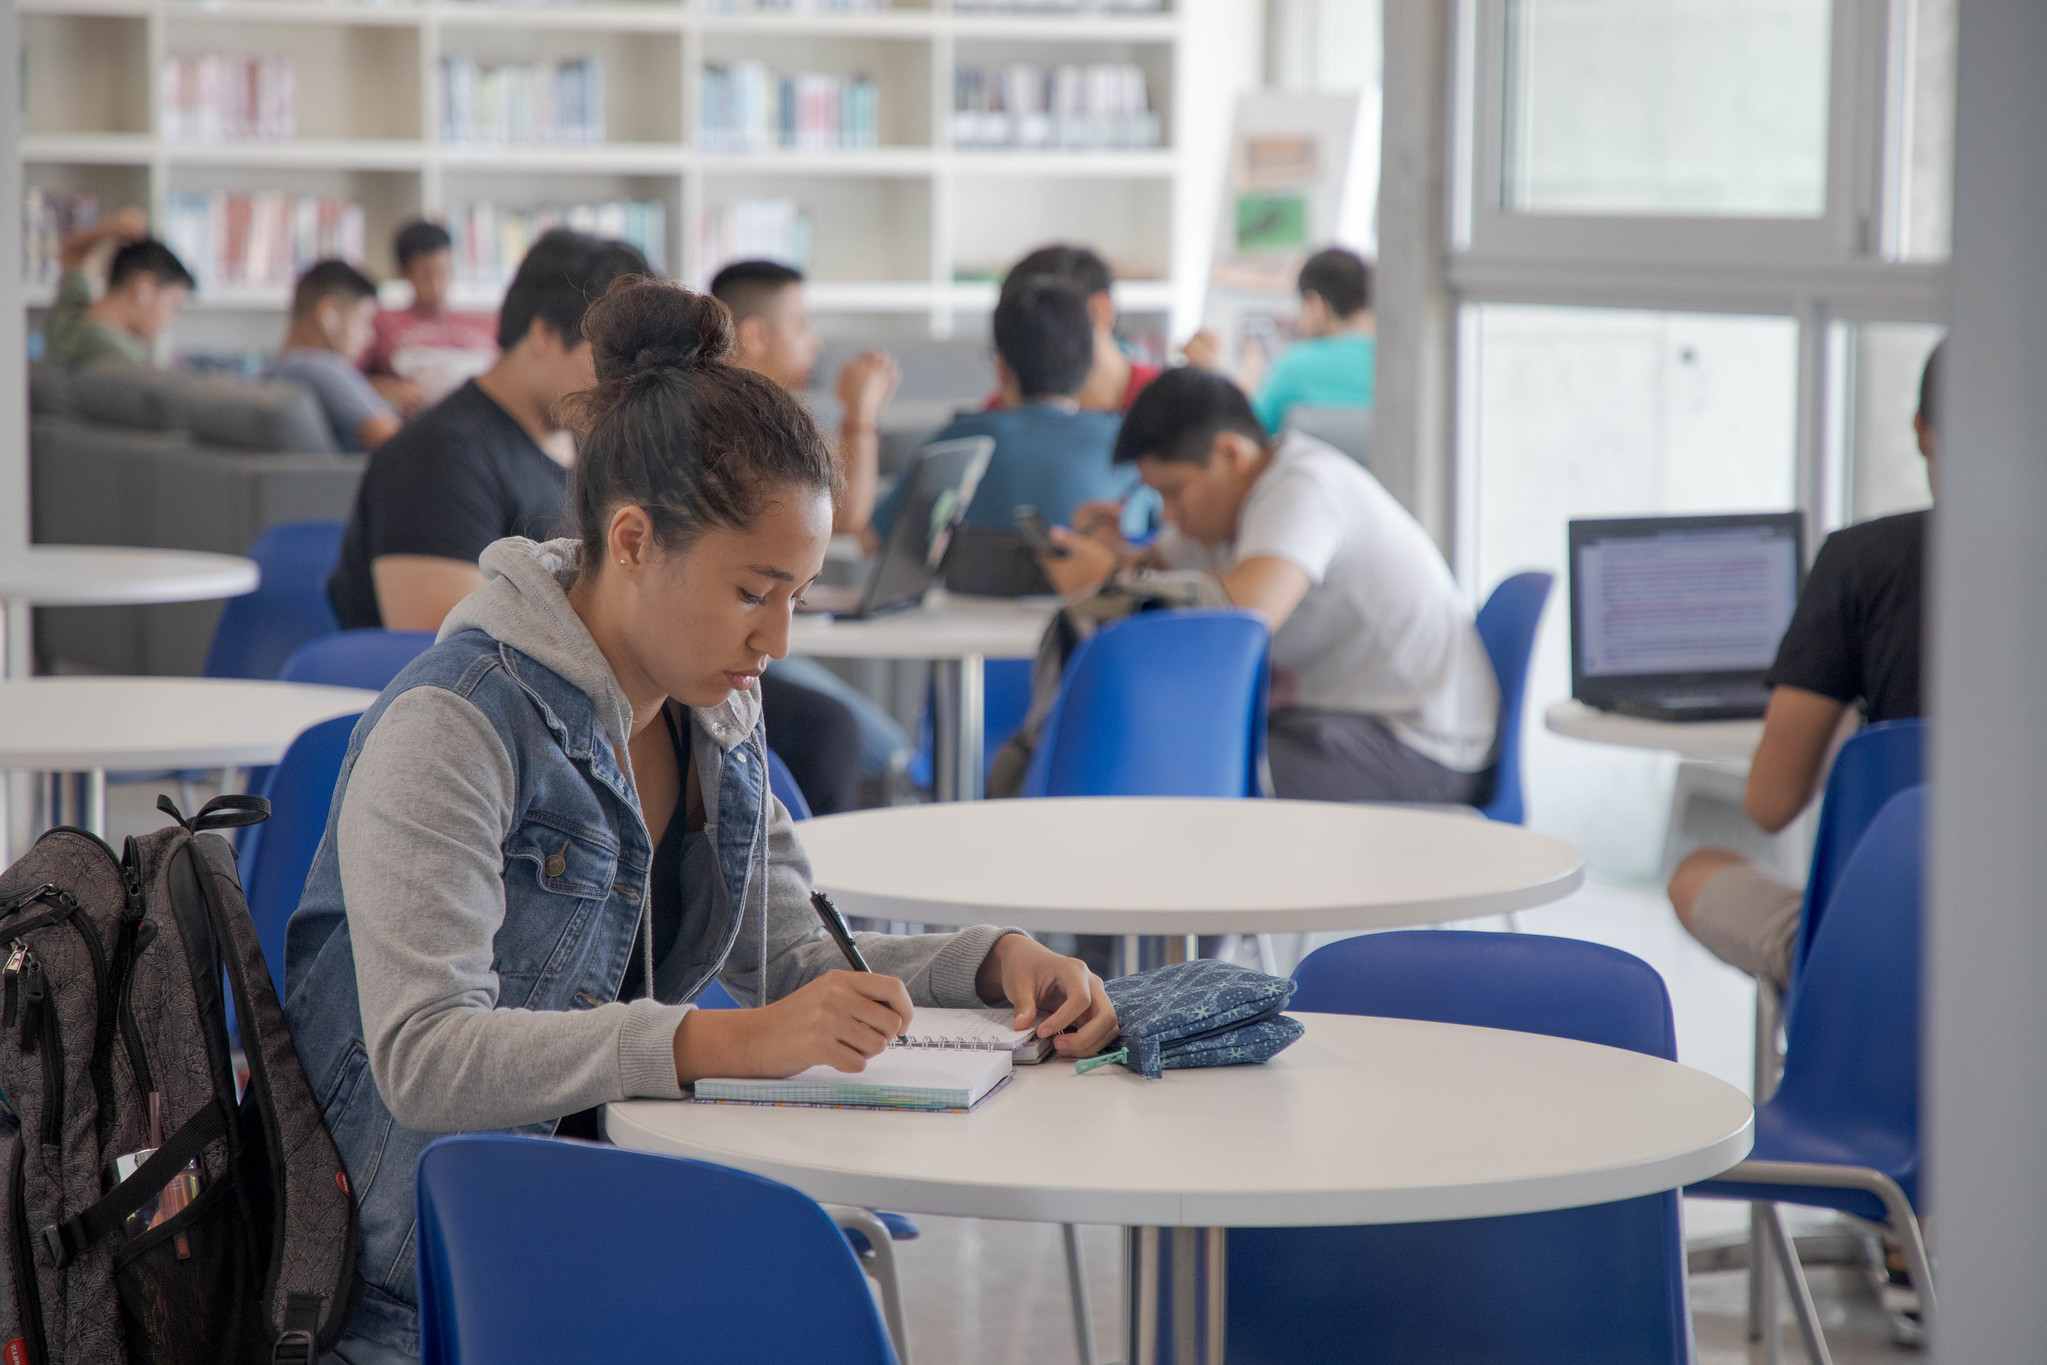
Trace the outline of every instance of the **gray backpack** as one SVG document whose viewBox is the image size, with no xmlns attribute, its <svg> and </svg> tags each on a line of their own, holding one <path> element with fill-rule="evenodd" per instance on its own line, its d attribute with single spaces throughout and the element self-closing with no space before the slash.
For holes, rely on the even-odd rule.
<svg viewBox="0 0 2047 1365">
<path fill-rule="evenodd" d="M 187 820 L 166 797 L 158 803 L 177 823 L 126 845 L 120 856 L 93 834 L 67 827 L 47 832 L 0 881 L 0 1365 L 211 1365 L 215 1362 L 312 1362 L 337 1340 L 361 1290 L 355 1267 L 355 1212 L 346 1174 L 295 1052 L 239 883 L 233 850 L 214 830 L 265 819 L 267 801 L 226 795 Z M 239 1096 L 222 986 L 225 969 L 248 1064 Z"/>
</svg>

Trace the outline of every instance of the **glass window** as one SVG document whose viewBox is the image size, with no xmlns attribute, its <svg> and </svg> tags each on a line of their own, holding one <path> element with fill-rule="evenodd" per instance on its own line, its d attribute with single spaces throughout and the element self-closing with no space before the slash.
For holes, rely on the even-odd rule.
<svg viewBox="0 0 2047 1365">
<path fill-rule="evenodd" d="M 1950 252 L 1957 25 L 1956 0 L 1901 0 L 1893 7 L 1892 58 L 1890 207 L 1894 224 L 1887 254 L 1904 260 L 1945 260 Z"/>
<path fill-rule="evenodd" d="M 1523 568 L 1547 569 L 1558 577 L 1532 664 L 1525 731 L 1531 824 L 1586 849 L 1591 864 L 1619 874 L 1653 875 L 1658 867 L 1674 760 L 1564 739 L 1542 730 L 1542 711 L 1570 693 L 1565 523 L 1574 518 L 1788 509 L 1794 502 L 1798 327 L 1789 318 L 1487 304 L 1466 308 L 1469 458 L 1475 475 L 1471 568 L 1477 595 Z"/>
<path fill-rule="evenodd" d="M 1818 217 L 1825 211 L 1831 0 L 1510 0 L 1508 29 L 1510 72 L 1505 207 L 1532 213 Z"/>
<path fill-rule="evenodd" d="M 1919 405 L 1921 379 L 1926 359 L 1945 331 L 1939 326 L 1913 324 L 1865 324 L 1852 329 L 1850 416 L 1851 444 L 1848 475 L 1848 507 L 1852 522 L 1930 506 L 1932 498 L 1926 463 L 1920 451 L 1913 419 Z"/>
</svg>

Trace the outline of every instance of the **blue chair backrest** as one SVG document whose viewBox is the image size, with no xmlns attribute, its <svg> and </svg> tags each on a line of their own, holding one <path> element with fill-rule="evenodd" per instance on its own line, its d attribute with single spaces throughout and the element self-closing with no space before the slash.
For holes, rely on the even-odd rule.
<svg viewBox="0 0 2047 1365">
<path fill-rule="evenodd" d="M 1001 745 L 1023 724 L 1032 701 L 1032 659 L 987 659 L 983 665 L 984 779 Z M 917 786 L 928 788 L 934 783 L 933 704 L 927 688 L 926 702 L 918 720 L 917 747 L 906 772 Z"/>
<path fill-rule="evenodd" d="M 1522 774 L 1522 726 L 1528 671 L 1540 620 L 1554 580 L 1550 573 L 1531 571 L 1514 575 L 1499 583 L 1477 615 L 1476 626 L 1490 660 L 1499 689 L 1500 703 L 1497 725 L 1497 760 L 1492 794 L 1479 809 L 1492 820 L 1518 824 L 1526 823 Z"/>
<path fill-rule="evenodd" d="M 434 643 L 434 632 L 403 632 L 366 628 L 336 633 L 310 642 L 293 653 L 278 675 L 284 681 L 354 687 L 380 692 L 410 663 Z"/>
<path fill-rule="evenodd" d="M 772 749 L 768 749 L 767 756 L 769 783 L 772 794 L 781 801 L 793 820 L 802 821 L 812 817 L 812 812 L 799 786 L 782 758 Z"/>
<path fill-rule="evenodd" d="M 1262 616 L 1242 610 L 1169 610 L 1143 613 L 1099 630 L 1075 651 L 1022 787 L 1025 796 L 1259 796 L 1265 739 L 1269 633 Z"/>
<path fill-rule="evenodd" d="M 1921 923 L 1929 787 L 1921 785 L 1894 796 L 1874 818 L 1838 876 L 1787 1015 L 1785 1065 L 1780 1085 L 1766 1105 L 1794 1116 L 1800 1128 L 1851 1136 L 1858 1149 L 1914 1154 L 1919 1146 Z M 1913 1181 L 1901 1180 L 1914 1199 Z"/>
<path fill-rule="evenodd" d="M 442 1137 L 421 1153 L 416 1181 L 420 1346 L 422 1365 L 552 1365 L 571 1360 L 831 1361 L 845 1365 L 894 1365 L 894 1354 L 858 1263 L 844 1237 L 814 1201 L 778 1182 L 711 1164 L 590 1144 L 499 1134 Z"/>
<path fill-rule="evenodd" d="M 263 532 L 246 553 L 260 568 L 260 583 L 254 592 L 226 600 L 212 638 L 203 669 L 207 677 L 274 679 L 293 651 L 309 640 L 339 630 L 339 624 L 327 595 L 325 580 L 338 561 L 344 529 L 342 523 L 309 521 L 274 525 Z"/>
<path fill-rule="evenodd" d="M 347 746 L 359 713 L 323 721 L 298 734 L 259 792 L 273 804 L 270 818 L 257 827 L 261 836 L 248 841 L 242 850 L 240 868 L 246 897 L 267 965 L 280 997 L 284 989 L 285 929 L 301 898 L 314 856 L 322 839 Z"/>
<path fill-rule="evenodd" d="M 1609 1204 L 1508 1217 L 1368 1227 L 1231 1230 L 1228 1349 L 1233 1365 L 1334 1365 L 1338 1362 L 1472 1360 L 1686 1362 L 1690 1337 L 1679 1199 L 1675 1191 Z M 1537 935 L 1454 931 L 1410 931 L 1361 935 L 1320 949 L 1301 962 L 1290 1009 L 1418 1019 L 1542 1033 L 1675 1059 L 1675 1035 L 1667 992 L 1656 971 L 1637 958 L 1603 945 Z"/>
<path fill-rule="evenodd" d="M 1923 782 L 1925 722 L 1915 719 L 1869 725 L 1846 740 L 1836 755 L 1826 783 L 1794 952 L 1793 981 L 1798 979 L 1837 880 L 1873 819 L 1898 793 Z"/>
</svg>

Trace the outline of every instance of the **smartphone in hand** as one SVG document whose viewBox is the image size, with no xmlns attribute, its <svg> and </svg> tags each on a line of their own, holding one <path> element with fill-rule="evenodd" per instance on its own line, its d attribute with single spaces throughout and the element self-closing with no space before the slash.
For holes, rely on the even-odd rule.
<svg viewBox="0 0 2047 1365">
<path fill-rule="evenodd" d="M 1051 538 L 1049 525 L 1035 507 L 1030 505 L 1019 505 L 1015 512 L 1015 521 L 1020 533 L 1035 553 L 1042 556 L 1057 559 L 1068 558 L 1072 553 L 1069 548 L 1056 544 Z"/>
</svg>

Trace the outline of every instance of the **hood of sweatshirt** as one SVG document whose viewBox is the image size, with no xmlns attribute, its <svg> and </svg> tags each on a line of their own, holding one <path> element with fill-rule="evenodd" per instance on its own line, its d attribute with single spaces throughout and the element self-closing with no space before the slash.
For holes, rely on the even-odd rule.
<svg viewBox="0 0 2047 1365">
<path fill-rule="evenodd" d="M 479 560 L 487 583 L 457 604 L 442 624 L 438 639 L 477 628 L 531 658 L 581 690 L 591 699 L 594 714 L 606 738 L 623 754 L 631 732 L 632 710 L 608 663 L 566 596 L 581 564 L 581 543 L 567 538 L 542 543 L 512 536 L 487 546 Z M 760 720 L 758 693 L 734 692 L 716 707 L 691 709 L 703 734 L 728 751 L 748 737 Z"/>
</svg>

